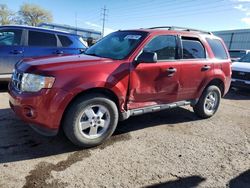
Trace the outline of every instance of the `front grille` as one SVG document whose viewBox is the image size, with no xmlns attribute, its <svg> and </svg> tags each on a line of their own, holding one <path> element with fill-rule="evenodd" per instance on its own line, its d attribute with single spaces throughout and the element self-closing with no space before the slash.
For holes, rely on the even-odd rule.
<svg viewBox="0 0 250 188">
<path fill-rule="evenodd" d="M 21 91 L 21 85 L 23 74 L 24 73 L 21 73 L 16 70 L 15 70 L 12 76 L 12 85 L 17 91 Z"/>
<path fill-rule="evenodd" d="M 232 78 L 235 79 L 239 79 L 243 80 L 250 81 L 250 73 L 249 72 L 239 71 L 232 71 Z"/>
</svg>

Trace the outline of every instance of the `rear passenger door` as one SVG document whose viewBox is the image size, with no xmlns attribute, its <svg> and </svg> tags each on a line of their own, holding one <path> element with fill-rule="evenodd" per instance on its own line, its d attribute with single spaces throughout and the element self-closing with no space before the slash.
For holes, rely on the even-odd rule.
<svg viewBox="0 0 250 188">
<path fill-rule="evenodd" d="M 7 29 L 1 29 L 0 32 L 0 74 L 7 77 L 10 77 L 13 69 L 16 62 L 23 58 L 23 49 L 24 51 L 22 44 L 22 29 L 11 29 L 5 28 Z"/>
<path fill-rule="evenodd" d="M 181 46 L 182 52 L 181 58 L 179 63 L 181 64 L 180 77 L 180 90 L 178 96 L 178 100 L 195 99 L 198 97 L 199 90 L 203 87 L 207 77 L 211 74 L 212 76 L 213 72 L 213 65 L 212 61 L 208 59 L 206 50 L 203 44 L 198 38 L 194 37 L 189 37 L 183 36 L 179 38 Z"/>
<path fill-rule="evenodd" d="M 27 38 L 28 40 L 26 41 L 24 57 L 33 57 L 46 56 L 58 54 L 57 43 L 57 39 L 55 34 L 38 31 L 29 30 L 27 34 Z"/>
</svg>

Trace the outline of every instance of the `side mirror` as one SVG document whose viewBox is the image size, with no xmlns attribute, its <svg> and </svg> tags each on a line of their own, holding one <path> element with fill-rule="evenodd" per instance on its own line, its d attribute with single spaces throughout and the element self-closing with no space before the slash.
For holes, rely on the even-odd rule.
<svg viewBox="0 0 250 188">
<path fill-rule="evenodd" d="M 138 57 L 136 61 L 138 63 L 156 63 L 157 61 L 157 54 L 154 52 L 149 52 L 143 51 Z"/>
<path fill-rule="evenodd" d="M 89 48 L 81 48 L 83 49 L 79 49 L 80 54 L 86 53 L 84 52 Z"/>
</svg>

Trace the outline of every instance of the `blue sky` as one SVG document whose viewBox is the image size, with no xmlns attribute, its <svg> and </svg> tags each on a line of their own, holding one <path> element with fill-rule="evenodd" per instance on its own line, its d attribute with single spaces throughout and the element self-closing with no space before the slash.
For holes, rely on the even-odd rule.
<svg viewBox="0 0 250 188">
<path fill-rule="evenodd" d="M 24 2 L 36 4 L 52 12 L 54 23 L 65 24 L 74 26 L 77 24 L 78 27 L 89 28 L 97 30 L 101 30 L 101 11 L 104 6 L 108 9 L 106 27 L 106 33 L 121 29 L 143 28 L 155 26 L 171 25 L 196 28 L 199 29 L 211 31 L 234 29 L 250 28 L 250 0 L 211 0 L 207 1 L 203 0 L 90 0 L 26 0 L 1 0 L 0 4 L 5 4 L 14 11 L 17 11 Z"/>
</svg>

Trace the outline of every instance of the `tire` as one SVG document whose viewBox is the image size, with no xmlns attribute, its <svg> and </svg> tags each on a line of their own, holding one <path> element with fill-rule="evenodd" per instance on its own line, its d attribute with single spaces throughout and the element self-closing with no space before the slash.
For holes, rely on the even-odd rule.
<svg viewBox="0 0 250 188">
<path fill-rule="evenodd" d="M 116 105 L 113 101 L 106 97 L 100 94 L 90 94 L 92 95 L 87 95 L 79 98 L 74 101 L 70 106 L 65 115 L 63 123 L 63 129 L 65 134 L 69 140 L 73 143 L 78 146 L 87 148 L 88 147 L 93 147 L 101 144 L 112 135 L 116 128 L 118 121 L 118 110 Z"/>
<path fill-rule="evenodd" d="M 210 85 L 212 86 L 207 87 L 202 94 L 198 102 L 193 108 L 194 111 L 199 117 L 204 118 L 208 118 L 213 116 L 216 112 L 218 110 L 221 98 L 221 93 L 220 89 L 216 86 L 214 85 Z"/>
</svg>

